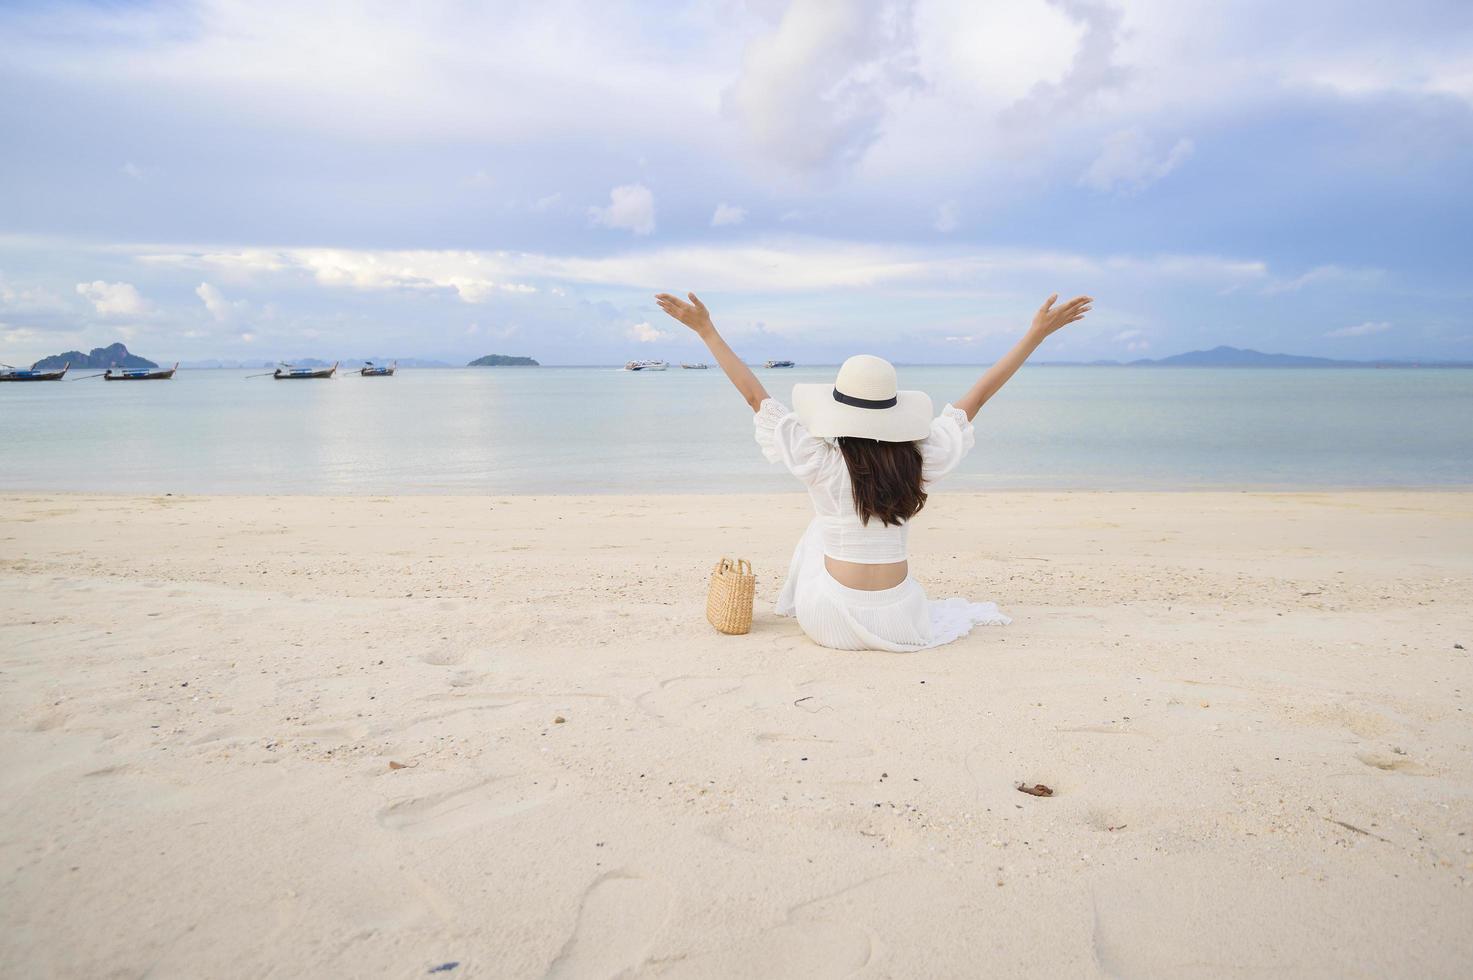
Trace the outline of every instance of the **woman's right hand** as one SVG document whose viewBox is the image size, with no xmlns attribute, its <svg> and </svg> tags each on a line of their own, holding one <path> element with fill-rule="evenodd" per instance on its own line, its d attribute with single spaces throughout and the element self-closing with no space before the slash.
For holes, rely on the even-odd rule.
<svg viewBox="0 0 1473 980">
<path fill-rule="evenodd" d="M 692 292 L 687 294 L 689 298 L 687 302 L 667 293 L 656 294 L 657 301 L 661 309 L 669 315 L 702 336 L 715 331 L 708 310 L 695 294 Z"/>
<path fill-rule="evenodd" d="M 1033 318 L 1030 333 L 1040 341 L 1068 324 L 1083 318 L 1084 314 L 1090 310 L 1091 297 L 1083 296 L 1077 297 L 1060 306 L 1053 306 L 1059 295 L 1054 293 L 1043 304 Z"/>
</svg>

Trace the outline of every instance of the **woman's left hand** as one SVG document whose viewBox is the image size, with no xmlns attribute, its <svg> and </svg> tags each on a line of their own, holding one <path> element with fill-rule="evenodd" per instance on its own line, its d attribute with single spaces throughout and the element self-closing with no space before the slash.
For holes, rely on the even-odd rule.
<svg viewBox="0 0 1473 980">
<path fill-rule="evenodd" d="M 697 296 L 692 292 L 687 294 L 689 298 L 687 302 L 667 293 L 656 294 L 657 301 L 661 309 L 669 315 L 702 336 L 715 330 L 709 312 Z"/>
</svg>

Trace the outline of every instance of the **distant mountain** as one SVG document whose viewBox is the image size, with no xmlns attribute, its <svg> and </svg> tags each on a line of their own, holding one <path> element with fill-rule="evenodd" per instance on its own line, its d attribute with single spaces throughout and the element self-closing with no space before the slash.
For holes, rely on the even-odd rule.
<svg viewBox="0 0 1473 980">
<path fill-rule="evenodd" d="M 1140 359 L 1124 363 L 1111 360 L 1098 360 L 1087 362 L 1051 362 L 1056 366 L 1128 366 L 1151 367 L 1282 367 L 1307 368 L 1426 367 L 1473 367 L 1471 362 L 1378 360 L 1370 361 L 1340 360 L 1320 357 L 1260 352 L 1256 350 L 1236 348 L 1224 345 L 1208 350 L 1198 350 L 1157 359 Z"/>
<path fill-rule="evenodd" d="M 430 359 L 412 358 L 376 357 L 362 360 L 369 361 L 378 365 L 387 365 L 396 362 L 400 367 L 413 368 L 448 368 L 453 366 L 443 361 Z M 356 364 L 360 359 L 344 359 L 343 364 Z"/>
<path fill-rule="evenodd" d="M 1154 360 L 1145 359 L 1132 362 L 1131 364 L 1162 366 L 1253 367 L 1332 367 L 1353 363 L 1320 357 L 1267 353 L 1249 349 L 1242 349 L 1224 345 L 1208 350 L 1193 351 Z"/>
<path fill-rule="evenodd" d="M 186 361 L 181 363 L 181 367 L 187 369 L 270 369 L 275 366 L 272 362 L 207 359 L 206 360 Z"/>
<path fill-rule="evenodd" d="M 111 367 L 134 368 L 157 368 L 159 365 L 152 361 L 130 353 L 122 343 L 115 343 L 105 348 L 95 348 L 88 355 L 75 350 L 44 358 L 34 364 L 37 370 L 52 370 L 59 369 L 69 362 L 72 369 L 106 369 Z"/>
<path fill-rule="evenodd" d="M 490 354 L 472 361 L 466 366 L 540 366 L 536 360 L 529 357 L 494 354 Z"/>
</svg>

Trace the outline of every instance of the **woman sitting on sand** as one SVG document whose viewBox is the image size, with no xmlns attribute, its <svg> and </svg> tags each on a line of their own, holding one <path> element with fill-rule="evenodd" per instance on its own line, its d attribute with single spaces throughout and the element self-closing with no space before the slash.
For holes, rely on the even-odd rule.
<svg viewBox="0 0 1473 980">
<path fill-rule="evenodd" d="M 1011 621 L 992 603 L 975 603 L 959 598 L 931 602 L 908 571 L 908 522 L 925 504 L 929 485 L 956 467 L 975 442 L 972 419 L 1049 335 L 1088 313 L 1091 297 L 1078 297 L 1056 308 L 1057 293 L 1041 306 L 1024 338 L 982 376 L 962 398 L 933 419 L 931 397 L 919 391 L 897 391 L 895 370 L 888 361 L 869 355 L 852 356 L 841 366 L 834 384 L 797 384 L 793 390 L 793 410 L 776 400 L 719 335 L 704 304 L 691 292 L 688 302 L 664 293 L 656 295 L 662 309 L 697 333 L 754 412 L 756 440 L 769 462 L 781 462 L 807 486 L 816 515 L 797 547 L 775 610 L 781 615 L 795 615 L 807 636 L 830 649 L 913 651 L 948 643 L 970 632 L 974 624 L 1001 625 Z"/>
</svg>

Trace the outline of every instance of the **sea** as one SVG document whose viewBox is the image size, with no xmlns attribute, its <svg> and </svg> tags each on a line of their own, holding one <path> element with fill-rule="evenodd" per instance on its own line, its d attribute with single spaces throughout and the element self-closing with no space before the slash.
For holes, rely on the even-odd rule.
<svg viewBox="0 0 1473 980">
<path fill-rule="evenodd" d="M 630 373 L 614 367 L 400 369 L 396 376 L 284 382 L 238 370 L 180 370 L 172 381 L 117 383 L 94 379 L 0 385 L 0 490 L 205 494 L 527 494 L 773 492 L 797 488 L 789 474 L 763 459 L 753 439 L 751 412 L 718 368 Z M 1473 369 L 1254 369 L 1028 366 L 978 414 L 976 449 L 940 489 L 1263 489 L 1468 487 L 1473 484 Z M 938 408 L 966 391 L 983 367 L 901 366 L 901 386 L 929 392 Z M 786 401 L 794 382 L 831 382 L 834 366 L 756 370 L 769 392 Z"/>
</svg>

